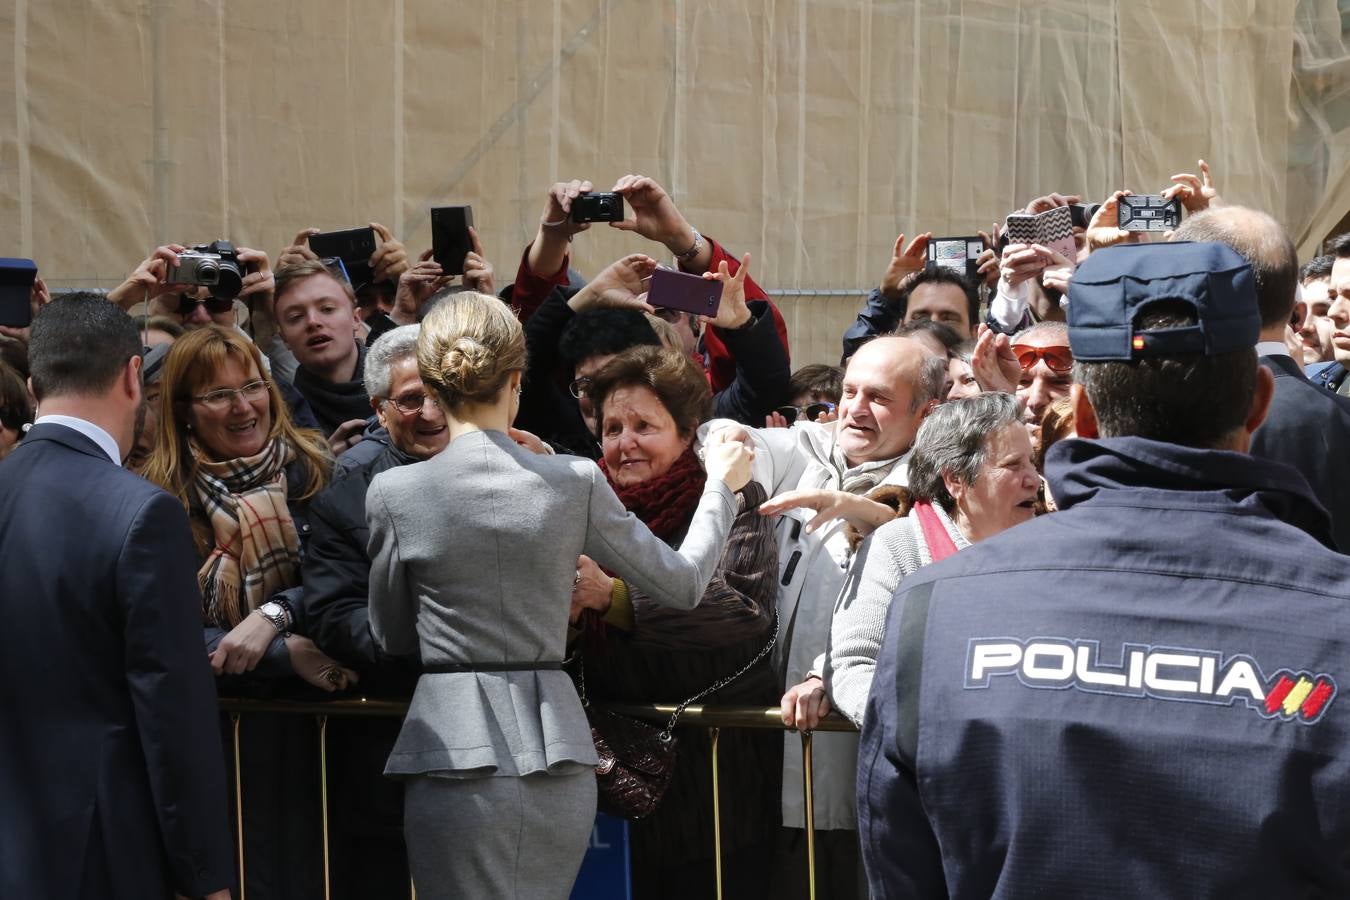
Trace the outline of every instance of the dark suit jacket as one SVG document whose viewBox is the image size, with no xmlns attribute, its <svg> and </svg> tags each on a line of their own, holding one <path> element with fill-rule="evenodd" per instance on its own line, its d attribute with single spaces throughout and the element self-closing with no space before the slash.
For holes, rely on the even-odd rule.
<svg viewBox="0 0 1350 900">
<path fill-rule="evenodd" d="M 1350 476 L 1338 470 L 1343 465 L 1341 456 L 1350 446 L 1350 401 L 1310 382 L 1292 358 L 1285 356 L 1264 356 L 1259 359 L 1275 375 L 1275 394 L 1267 420 L 1252 436 L 1251 454 L 1290 464 L 1302 474 L 1331 515 L 1333 537 L 1339 552 L 1350 552 Z"/>
<path fill-rule="evenodd" d="M 235 885 L 234 859 L 226 811 L 227 794 L 213 682 L 201 641 L 201 602 L 192 565 L 194 554 L 185 511 L 168 493 L 115 465 L 94 442 L 68 427 L 38 424 L 0 466 L 0 692 L 0 897 L 57 900 L 80 898 L 167 898 L 175 890 L 192 898 Z"/>
</svg>

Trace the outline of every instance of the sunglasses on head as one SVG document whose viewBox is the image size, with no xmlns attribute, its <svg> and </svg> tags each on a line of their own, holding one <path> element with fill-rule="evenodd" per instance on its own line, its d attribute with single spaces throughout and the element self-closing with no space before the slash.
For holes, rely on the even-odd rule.
<svg viewBox="0 0 1350 900">
<path fill-rule="evenodd" d="M 1023 370 L 1028 370 L 1035 366 L 1038 360 L 1043 360 L 1051 371 L 1057 373 L 1066 373 L 1072 371 L 1073 359 L 1070 348 L 1061 346 L 1035 347 L 1023 344 L 1013 344 L 1011 348 Z"/>
<path fill-rule="evenodd" d="M 836 404 L 827 402 L 817 402 L 798 407 L 790 405 L 775 408 L 774 412 L 781 416 L 791 425 L 799 416 L 807 421 L 815 421 L 823 415 L 833 412 Z"/>
</svg>

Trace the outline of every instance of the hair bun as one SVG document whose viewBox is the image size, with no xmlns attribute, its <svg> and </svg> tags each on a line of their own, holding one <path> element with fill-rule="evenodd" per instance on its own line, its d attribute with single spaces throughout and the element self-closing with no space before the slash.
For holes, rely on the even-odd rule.
<svg viewBox="0 0 1350 900">
<path fill-rule="evenodd" d="M 495 361 L 490 349 L 472 337 L 458 337 L 444 354 L 442 361 L 442 377 L 447 389 L 454 393 L 469 396 L 477 395 L 484 385 L 495 381 Z"/>
</svg>

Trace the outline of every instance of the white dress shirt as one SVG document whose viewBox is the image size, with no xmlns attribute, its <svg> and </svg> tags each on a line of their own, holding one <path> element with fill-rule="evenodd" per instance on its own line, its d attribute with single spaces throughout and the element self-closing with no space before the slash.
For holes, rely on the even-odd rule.
<svg viewBox="0 0 1350 900">
<path fill-rule="evenodd" d="M 62 425 L 78 432 L 92 440 L 107 454 L 114 464 L 121 466 L 122 462 L 118 445 L 115 439 L 107 432 L 99 426 L 86 420 L 70 416 L 53 414 L 40 416 L 34 421 L 33 425 L 50 424 Z"/>
<path fill-rule="evenodd" d="M 1258 357 L 1267 356 L 1282 356 L 1291 357 L 1288 346 L 1281 341 L 1259 341 L 1254 349 Z"/>
</svg>

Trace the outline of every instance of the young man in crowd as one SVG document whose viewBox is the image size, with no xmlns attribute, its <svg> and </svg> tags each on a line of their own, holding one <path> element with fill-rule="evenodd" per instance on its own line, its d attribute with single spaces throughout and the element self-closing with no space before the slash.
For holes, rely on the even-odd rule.
<svg viewBox="0 0 1350 900">
<path fill-rule="evenodd" d="M 0 700 L 0 832 L 0 897 L 203 897 L 227 900 L 236 881 L 214 682 L 201 642 L 201 608 L 189 524 L 181 503 L 167 493 L 119 466 L 132 447 L 142 400 L 141 338 L 126 313 L 97 294 L 74 294 L 50 302 L 33 321 L 30 350 L 31 382 L 40 414 L 23 443 L 0 464 L 0 543 L 6 554 L 0 570 L 0 673 L 10 687 Z"/>
<path fill-rule="evenodd" d="M 906 476 L 905 460 L 921 422 L 939 400 L 946 380 L 946 360 L 911 338 L 881 337 L 864 344 L 850 360 L 845 371 L 837 421 L 829 423 L 802 422 L 791 428 L 749 429 L 726 420 L 714 420 L 700 429 L 700 442 L 723 430 L 755 447 L 754 477 L 773 499 L 761 507 L 763 514 L 782 514 L 778 523 L 780 579 L 778 605 L 781 638 L 774 652 L 775 666 L 787 685 L 798 685 L 826 645 L 833 607 L 852 558 L 846 528 L 851 523 L 866 533 L 894 515 L 893 508 L 867 498 L 868 492 L 883 485 L 904 485 Z M 814 811 L 819 882 L 830 897 L 860 896 L 853 783 L 858 738 L 851 734 L 820 734 L 814 740 Z M 790 896 L 805 883 L 805 845 L 801 747 L 796 735 L 785 735 L 783 791 L 784 865 L 779 868 L 775 896 Z M 810 691 L 804 691 L 801 703 L 811 702 Z"/>
<path fill-rule="evenodd" d="M 1335 256 L 1324 255 L 1314 258 L 1299 269 L 1299 291 L 1301 300 L 1307 305 L 1307 313 L 1298 331 L 1302 349 L 1302 364 L 1311 377 L 1312 367 L 1334 360 L 1332 341 L 1334 326 L 1329 317 L 1329 311 L 1332 300 L 1330 282 Z"/>
<path fill-rule="evenodd" d="M 1350 839 L 1350 710 L 1337 701 L 1337 683 L 1350 668 L 1350 580 L 1343 557 L 1326 548 L 1330 527 L 1325 512 L 1295 471 L 1245 453 L 1270 404 L 1275 380 L 1253 353 L 1262 327 L 1251 268 L 1224 244 L 1170 243 L 1109 248 L 1090 256 L 1069 288 L 1069 333 L 1075 361 L 1074 405 L 1079 438 L 1059 442 L 1050 451 L 1046 470 L 1060 510 L 993 537 L 906 578 L 893 603 L 863 725 L 857 791 L 863 852 L 872 898 L 991 895 L 1138 896 L 1346 896 L 1350 872 L 1339 862 Z"/>
<path fill-rule="evenodd" d="M 946 268 L 924 269 L 926 238 L 922 235 L 907 249 L 902 250 L 903 234 L 897 240 L 895 254 L 879 286 L 870 293 L 863 309 L 843 337 L 843 359 L 847 360 L 865 342 L 877 335 L 891 333 L 901 325 L 923 320 L 939 322 L 953 329 L 962 341 L 972 338 L 979 319 L 979 296 L 977 286 L 958 273 Z"/>
<path fill-rule="evenodd" d="M 1334 360 L 1308 372 L 1308 377 L 1318 385 L 1343 396 L 1350 396 L 1350 380 L 1346 376 L 1350 368 L 1350 233 L 1339 235 L 1329 242 L 1329 250 L 1334 259 L 1330 280 L 1330 302 L 1328 314 L 1333 327 L 1332 342 Z"/>
<path fill-rule="evenodd" d="M 1261 332 L 1257 350 L 1261 363 L 1275 375 L 1275 393 L 1268 417 L 1251 439 L 1251 454 L 1287 464 L 1298 470 L 1330 513 L 1335 546 L 1343 552 L 1350 549 L 1350 481 L 1340 471 L 1341 457 L 1350 446 L 1350 400 L 1318 388 L 1305 377 L 1299 361 L 1293 359 L 1285 342 L 1285 328 L 1295 321 L 1295 329 L 1310 314 L 1307 304 L 1296 301 L 1298 268 L 1295 245 L 1283 227 L 1266 213 L 1238 206 L 1224 206 L 1191 217 L 1174 234 L 1173 241 L 1220 241 L 1238 252 L 1252 268 L 1261 320 Z"/>
</svg>

